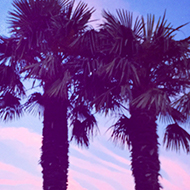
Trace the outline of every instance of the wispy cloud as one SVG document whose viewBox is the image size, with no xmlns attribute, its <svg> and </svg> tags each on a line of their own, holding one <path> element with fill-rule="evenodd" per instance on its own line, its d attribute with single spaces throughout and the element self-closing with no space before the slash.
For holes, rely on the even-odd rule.
<svg viewBox="0 0 190 190">
<path fill-rule="evenodd" d="M 133 179 L 131 174 L 132 174 L 129 168 L 130 161 L 125 158 L 119 156 L 108 149 L 101 144 L 100 144 L 95 140 L 91 145 L 91 150 L 89 149 L 81 149 L 76 146 L 71 146 L 71 151 L 74 150 L 81 154 L 80 155 L 76 155 L 79 157 L 77 159 L 76 156 L 70 156 L 71 169 L 73 170 L 74 169 L 76 173 L 78 182 L 79 181 L 81 181 L 85 180 L 81 178 L 81 173 L 84 174 L 88 175 L 88 177 L 92 177 L 85 183 L 89 183 L 91 184 L 91 188 L 95 188 L 99 190 L 103 190 L 105 188 L 101 187 L 95 187 L 98 182 L 94 183 L 94 179 L 99 180 L 100 184 L 103 179 L 105 184 L 106 183 L 114 189 L 126 189 L 126 187 L 129 189 L 133 189 L 134 185 Z M 99 155 L 96 155 L 97 150 L 99 153 Z M 116 162 L 112 162 L 112 160 L 116 160 Z M 106 189 L 111 189 L 107 187 Z M 103 154 L 103 156 L 100 155 Z"/>
<path fill-rule="evenodd" d="M 71 169 L 70 172 L 72 173 L 74 178 L 78 181 L 80 181 L 81 184 L 89 190 L 89 189 L 92 190 L 103 190 L 107 189 L 111 190 L 115 190 L 115 188 L 111 185 L 108 183 L 104 181 L 104 179 L 99 178 L 98 180 L 97 178 L 90 176 L 92 175 L 87 175 L 87 174 L 76 171 Z"/>
<path fill-rule="evenodd" d="M 11 150 L 15 150 L 13 152 L 9 152 L 9 160 L 8 157 L 6 162 L 10 162 L 10 158 L 11 159 L 13 160 L 12 164 L 6 163 L 0 162 L 0 176 L 2 176 L 0 180 L 0 189 L 12 189 L 17 190 L 17 188 L 21 190 L 28 189 L 32 188 L 30 189 L 40 190 L 42 185 L 42 180 L 40 170 L 41 172 L 41 168 L 39 164 L 38 166 L 38 161 L 40 157 L 41 137 L 39 134 L 32 132 L 27 129 L 22 127 L 18 128 L 12 127 L 0 127 L 0 142 L 11 148 Z M 14 161 L 15 157 L 19 158 L 24 161 L 25 166 L 23 168 L 27 168 L 26 163 L 28 163 L 28 170 L 26 169 L 26 170 L 19 168 L 20 163 L 19 162 L 17 166 L 16 162 Z M 33 169 L 33 171 L 30 171 L 31 166 Z M 3 150 L 6 152 L 9 150 Z M 16 165 L 11 165 L 15 163 Z M 6 160 L 6 158 L 3 159 Z"/>
<path fill-rule="evenodd" d="M 0 140 L 11 140 L 20 142 L 24 144 L 25 146 L 30 147 L 36 147 L 41 145 L 41 135 L 38 134 L 34 132 L 29 131 L 27 128 L 21 127 L 18 128 L 14 127 L 5 127 L 7 128 L 0 127 Z"/>
<path fill-rule="evenodd" d="M 134 189 L 134 183 L 131 171 L 130 170 L 130 164 L 129 157 L 125 150 L 119 150 L 119 148 L 110 145 L 111 142 L 108 142 L 104 136 L 100 136 L 92 142 L 89 149 L 82 149 L 72 144 L 70 147 L 70 157 L 69 180 L 69 190 L 106 190 L 104 189 L 114 190 L 118 188 L 122 190 L 125 189 Z M 41 173 L 41 169 L 37 162 L 40 157 L 41 135 L 40 135 L 22 127 L 19 128 L 9 127 L 4 128 L 0 126 L 0 142 L 12 147 L 19 154 L 22 159 L 29 160 L 32 165 L 36 165 L 36 169 L 39 175 L 34 175 L 28 166 L 28 170 L 22 169 L 18 166 L 0 162 L 0 176 L 2 176 L 0 182 L 0 189 L 7 190 L 20 190 L 31 189 L 40 190 L 42 185 Z M 190 173 L 185 168 L 186 166 L 179 162 L 167 157 L 161 156 L 161 162 L 162 170 L 164 170 L 163 179 L 160 180 L 163 185 L 165 190 L 186 190 L 190 189 L 189 180 L 190 182 Z M 10 157 L 14 158 L 14 153 Z"/>
<path fill-rule="evenodd" d="M 165 190 L 166 186 L 167 188 L 167 190 L 181 190 L 181 189 L 185 190 L 189 190 L 190 188 L 190 173 L 188 173 L 185 169 L 186 166 L 183 164 L 179 162 L 172 160 L 172 158 L 168 158 L 163 156 L 160 157 L 161 162 L 161 166 L 163 170 L 167 173 L 168 177 L 168 179 L 161 179 L 162 182 Z"/>
<path fill-rule="evenodd" d="M 27 185 L 31 185 L 35 188 L 33 189 L 40 189 L 42 182 L 42 181 L 41 177 L 37 177 L 33 175 L 28 172 L 14 166 L 8 164 L 2 163 L 0 161 L 0 177 L 1 175 L 0 184 L 0 190 L 2 185 L 13 186 L 23 185 L 23 184 Z"/>
<path fill-rule="evenodd" d="M 41 170 L 40 166 L 38 164 L 40 158 L 41 152 L 40 147 L 41 149 L 42 136 L 34 132 L 29 131 L 27 128 L 21 127 L 18 128 L 14 127 L 0 127 L 0 142 L 14 149 L 18 156 L 22 155 L 22 158 L 27 160 L 28 161 L 33 165 L 35 164 L 36 165 L 36 169 L 39 171 Z"/>
<path fill-rule="evenodd" d="M 69 174 L 68 181 L 69 181 L 68 186 L 68 190 L 89 190 L 83 187 L 75 180 L 74 181 L 75 172 L 72 171 L 74 170 L 69 170 Z"/>
</svg>

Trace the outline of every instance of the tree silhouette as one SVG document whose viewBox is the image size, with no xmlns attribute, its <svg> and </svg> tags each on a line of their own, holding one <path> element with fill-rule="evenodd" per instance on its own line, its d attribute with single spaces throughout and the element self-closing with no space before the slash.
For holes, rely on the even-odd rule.
<svg viewBox="0 0 190 190">
<path fill-rule="evenodd" d="M 68 137 L 68 121 L 73 125 L 71 140 L 75 139 L 78 144 L 89 146 L 89 137 L 93 134 L 96 121 L 91 111 L 94 107 L 97 112 L 106 113 L 127 110 L 128 114 L 123 114 L 111 128 L 113 141 L 127 144 L 131 152 L 132 172 L 135 179 L 135 190 L 159 190 L 161 186 L 158 179 L 160 168 L 158 149 L 157 118 L 167 118 L 169 122 L 164 139 L 167 148 L 178 150 L 182 146 L 188 153 L 190 149 L 190 136 L 181 126 L 189 117 L 189 93 L 187 93 L 190 84 L 189 79 L 189 38 L 181 40 L 175 40 L 175 33 L 184 25 L 174 28 L 166 20 L 165 15 L 155 22 L 155 15 L 148 15 L 146 22 L 144 18 L 136 18 L 134 24 L 132 13 L 124 10 L 117 10 L 117 15 L 115 16 L 109 12 L 103 11 L 104 22 L 98 31 L 87 27 L 88 22 L 94 10 L 88 8 L 87 4 L 80 2 L 74 10 L 74 1 L 62 0 L 13 0 L 14 9 L 9 14 L 11 34 L 10 38 L 0 37 L 0 116 L 5 120 L 12 119 L 17 116 L 21 116 L 24 110 L 33 111 L 37 103 L 43 110 L 43 135 L 41 163 L 43 170 L 43 188 L 52 190 L 59 189 L 67 189 L 68 157 L 69 142 Z M 20 100 L 26 95 L 23 83 L 24 79 L 33 79 L 33 89 L 37 81 L 42 88 L 43 93 L 36 92 L 30 95 L 25 104 L 21 105 Z"/>
<path fill-rule="evenodd" d="M 118 110 L 125 110 L 128 114 L 122 114 L 118 121 L 110 128 L 113 130 L 111 138 L 115 141 L 128 145 L 131 153 L 131 160 L 132 172 L 135 179 L 135 190 L 159 190 L 161 187 L 158 180 L 160 168 L 160 164 L 158 152 L 158 144 L 157 124 L 156 122 L 158 118 L 166 118 L 171 123 L 167 128 L 164 140 L 167 148 L 174 147 L 178 150 L 181 145 L 189 152 L 189 148 L 190 138 L 188 133 L 178 125 L 186 121 L 189 115 L 189 111 L 184 111 L 186 105 L 181 103 L 184 97 L 180 98 L 181 94 L 186 92 L 190 86 L 189 77 L 189 38 L 181 40 L 175 40 L 175 34 L 183 25 L 174 29 L 171 24 L 166 21 L 165 14 L 155 22 L 155 15 L 148 15 L 146 22 L 144 17 L 140 18 L 137 17 L 133 24 L 133 14 L 124 10 L 117 10 L 116 16 L 106 11 L 103 12 L 104 22 L 101 26 L 99 33 L 94 41 L 96 48 L 94 51 L 95 58 L 91 62 L 93 66 L 98 65 L 95 69 L 91 69 L 91 74 L 89 77 L 89 84 L 86 83 L 86 88 L 89 92 L 89 97 L 87 97 L 96 110 L 102 113 L 115 112 Z M 90 89 L 93 83 L 94 89 Z"/>
<path fill-rule="evenodd" d="M 16 115 L 20 116 L 23 110 L 32 111 L 37 103 L 43 110 L 43 130 L 42 153 L 40 163 L 42 167 L 43 179 L 43 190 L 67 189 L 67 179 L 69 162 L 68 159 L 69 139 L 68 134 L 68 120 L 70 120 L 73 127 L 72 138 L 76 139 L 78 144 L 89 146 L 89 138 L 93 133 L 96 120 L 90 111 L 90 107 L 84 101 L 78 101 L 79 96 L 77 92 L 80 88 L 79 83 L 74 77 L 79 72 L 74 65 L 79 57 L 76 52 L 77 47 L 73 47 L 78 38 L 88 29 L 88 22 L 94 10 L 88 8 L 87 4 L 80 2 L 74 9 L 74 1 L 62 0 L 14 0 L 13 5 L 14 9 L 9 14 L 9 19 L 11 34 L 10 38 L 1 37 L 0 46 L 0 56 L 1 62 L 0 66 L 1 78 L 0 77 L 1 95 L 0 100 L 1 116 L 4 120 L 11 119 Z M 36 92 L 30 95 L 25 104 L 21 105 L 20 100 L 25 94 L 23 83 L 24 79 L 32 79 L 34 90 L 36 82 L 40 83 L 43 93 Z"/>
</svg>

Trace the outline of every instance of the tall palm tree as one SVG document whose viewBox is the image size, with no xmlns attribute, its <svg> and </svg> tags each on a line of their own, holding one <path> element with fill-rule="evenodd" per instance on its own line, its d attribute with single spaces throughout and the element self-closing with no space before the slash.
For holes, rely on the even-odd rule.
<svg viewBox="0 0 190 190">
<path fill-rule="evenodd" d="M 38 80 L 43 91 L 42 94 L 36 92 L 30 96 L 28 100 L 24 105 L 25 109 L 30 111 L 37 102 L 44 110 L 43 115 L 44 119 L 43 124 L 43 136 L 41 162 L 43 177 L 43 190 L 67 189 L 67 179 L 69 162 L 68 159 L 69 139 L 68 134 L 68 119 L 70 119 L 73 127 L 72 136 L 80 144 L 89 145 L 89 138 L 93 131 L 96 121 L 94 117 L 90 112 L 90 108 L 83 100 L 79 102 L 76 89 L 80 88 L 75 78 L 77 74 L 77 70 L 73 65 L 79 57 L 75 51 L 77 48 L 73 47 L 78 37 L 82 36 L 87 29 L 88 22 L 94 10 L 87 7 L 87 4 L 80 2 L 74 10 L 74 1 L 62 0 L 14 0 L 13 5 L 14 9 L 9 13 L 9 18 L 11 33 L 11 37 L 6 39 L 2 37 L 0 46 L 1 54 L 1 72 L 9 71 L 15 73 L 15 78 L 7 82 L 11 84 L 9 88 L 14 89 L 9 94 L 13 96 L 24 94 L 23 86 L 20 79 L 31 79 L 34 81 L 33 86 Z M 16 96 L 13 102 L 11 99 L 11 104 L 13 108 L 19 108 L 19 101 Z M 1 83 L 2 98 L 8 88 L 7 84 Z M 7 77 L 8 73 L 4 73 L 3 77 Z M 2 82 L 6 81 L 2 78 Z M 2 106 L 7 103 L 6 101 Z"/>
<path fill-rule="evenodd" d="M 184 25 L 174 29 L 171 24 L 167 22 L 165 15 L 155 23 L 155 15 L 148 15 L 146 22 L 144 18 L 136 18 L 134 25 L 132 13 L 124 10 L 117 10 L 117 15 L 115 16 L 109 12 L 104 11 L 103 16 L 105 21 L 101 28 L 97 41 L 101 42 L 98 46 L 98 55 L 96 59 L 100 66 L 94 70 L 89 78 L 93 81 L 98 81 L 97 90 L 91 91 L 89 99 L 99 112 L 104 112 L 115 111 L 120 108 L 128 111 L 128 115 L 122 115 L 118 121 L 113 126 L 113 132 L 112 134 L 113 140 L 128 144 L 131 152 L 131 158 L 132 172 L 135 179 L 135 190 L 159 190 L 161 186 L 158 180 L 160 168 L 160 164 L 158 152 L 158 144 L 157 124 L 156 122 L 159 117 L 167 117 L 172 123 L 185 122 L 187 118 L 182 111 L 172 104 L 173 100 L 178 99 L 181 93 L 185 91 L 190 86 L 189 77 L 189 38 L 177 41 L 174 37 L 175 32 Z M 86 84 L 86 88 L 89 89 L 91 85 Z M 165 140 L 170 137 L 166 135 Z"/>
</svg>

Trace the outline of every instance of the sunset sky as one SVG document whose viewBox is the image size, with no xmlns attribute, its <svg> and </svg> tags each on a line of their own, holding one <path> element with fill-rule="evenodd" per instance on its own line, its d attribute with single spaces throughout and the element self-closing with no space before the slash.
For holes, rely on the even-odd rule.
<svg viewBox="0 0 190 190">
<path fill-rule="evenodd" d="M 89 149 L 79 147 L 73 142 L 70 147 L 69 187 L 68 190 L 134 190 L 134 183 L 130 168 L 130 154 L 128 150 L 116 146 L 109 140 L 110 134 L 107 130 L 115 121 L 114 117 L 97 116 L 99 120 L 98 124 L 100 132 L 91 142 Z M 0 122 L 0 190 L 42 190 L 42 185 L 41 166 L 39 165 L 41 141 L 42 123 L 43 118 L 26 114 L 19 120 L 4 123 Z M 185 23 L 190 22 L 190 0 L 184 0 L 116 0 L 83 0 L 90 5 L 88 6 L 96 9 L 92 19 L 101 19 L 101 13 L 102 9 L 115 13 L 115 9 L 121 8 L 134 12 L 134 17 L 150 13 L 155 14 L 157 19 L 164 14 L 165 9 L 167 13 L 166 18 L 176 27 Z M 160 181 L 165 190 L 190 190 L 190 155 L 186 155 L 183 151 L 179 153 L 167 151 L 160 145 L 161 176 Z M 7 34 L 8 31 L 6 22 L 7 18 L 7 13 L 11 8 L 11 4 L 12 0 L 0 0 L 0 34 Z M 190 35 L 190 24 L 180 30 L 177 38 L 184 38 Z M 159 125 L 158 131 L 160 138 L 161 145 L 165 126 L 163 123 Z M 92 25 L 97 27 L 98 21 Z M 187 130 L 190 132 L 187 124 Z"/>
</svg>

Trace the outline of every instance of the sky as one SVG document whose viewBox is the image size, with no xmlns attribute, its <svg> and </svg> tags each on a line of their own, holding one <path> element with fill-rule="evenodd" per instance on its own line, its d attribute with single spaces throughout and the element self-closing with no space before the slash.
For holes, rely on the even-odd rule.
<svg viewBox="0 0 190 190">
<path fill-rule="evenodd" d="M 98 125 L 101 133 L 92 139 L 89 149 L 79 147 L 74 143 L 70 143 L 69 158 L 70 163 L 69 170 L 69 185 L 68 190 L 134 190 L 134 182 L 130 168 L 130 152 L 127 150 L 115 145 L 109 138 L 110 134 L 107 130 L 115 121 L 113 116 L 108 117 L 98 116 Z M 42 139 L 42 123 L 43 119 L 36 116 L 25 114 L 21 119 L 4 123 L 3 121 L 0 121 L 0 190 L 42 190 L 42 182 L 41 167 L 39 163 L 41 152 L 40 148 Z M 166 18 L 176 27 L 185 23 L 190 22 L 190 0 L 131 0 L 84 0 L 89 6 L 96 9 L 92 19 L 97 19 L 101 20 L 101 13 L 103 9 L 108 10 L 113 13 L 118 9 L 123 9 L 128 10 L 134 13 L 134 17 L 149 14 L 155 14 L 157 19 L 164 14 L 166 9 Z M 161 176 L 160 181 L 165 190 L 190 190 L 190 155 L 186 155 L 183 151 L 179 153 L 167 151 L 160 145 Z M 6 35 L 8 31 L 7 26 L 7 13 L 11 8 L 11 0 L 0 0 L 0 34 Z M 177 36 L 179 39 L 187 37 L 190 33 L 190 24 L 182 29 Z M 158 129 L 158 133 L 160 137 L 159 141 L 162 143 L 162 138 L 166 124 L 159 124 Z M 97 22 L 93 24 L 97 28 Z M 190 132 L 187 124 L 187 130 Z"/>
</svg>

